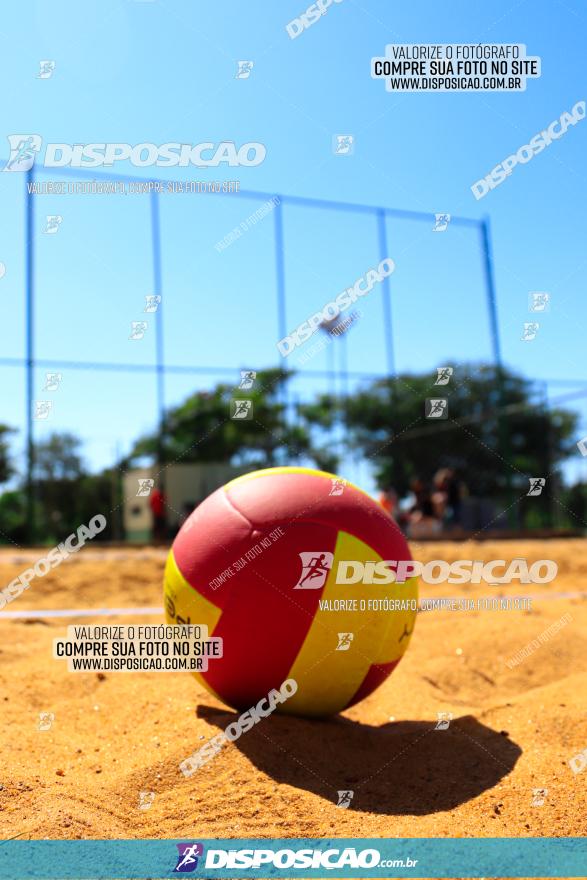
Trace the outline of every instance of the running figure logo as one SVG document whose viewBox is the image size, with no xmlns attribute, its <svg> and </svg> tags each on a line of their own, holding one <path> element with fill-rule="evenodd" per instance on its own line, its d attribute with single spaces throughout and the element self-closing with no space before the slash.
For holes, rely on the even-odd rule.
<svg viewBox="0 0 587 880">
<path fill-rule="evenodd" d="M 177 863 L 174 869 L 174 873 L 177 872 L 186 873 L 194 871 L 198 864 L 198 860 L 203 854 L 203 845 L 198 843 L 195 844 L 183 843 L 177 845 L 179 854 Z"/>
<path fill-rule="evenodd" d="M 342 478 L 331 478 L 331 489 L 329 493 L 330 496 L 339 496 L 343 494 L 345 488 L 348 484 L 346 479 Z"/>
<path fill-rule="evenodd" d="M 239 389 L 245 390 L 249 390 L 253 387 L 256 377 L 256 371 L 249 370 L 245 371 L 241 370 L 240 374 L 241 376 L 241 380 L 239 385 Z"/>
<path fill-rule="evenodd" d="M 351 804 L 354 794 L 354 790 L 340 790 L 337 792 L 338 796 L 338 801 L 336 806 L 342 808 L 348 808 Z"/>
<path fill-rule="evenodd" d="M 434 730 L 444 730 L 448 729 L 453 718 L 453 714 L 449 712 L 437 712 L 437 722 Z"/>
<path fill-rule="evenodd" d="M 44 420 L 48 418 L 53 406 L 53 402 L 49 401 L 37 400 L 35 403 L 34 420 Z"/>
<path fill-rule="evenodd" d="M 251 420 L 253 417 L 253 401 L 249 399 L 231 399 L 231 411 L 230 418 L 234 420 Z"/>
<path fill-rule="evenodd" d="M 45 385 L 42 390 L 45 391 L 58 391 L 62 378 L 62 373 L 46 372 L 46 378 Z"/>
<path fill-rule="evenodd" d="M 437 367 L 437 378 L 434 384 L 437 385 L 448 385 L 454 371 L 452 367 Z"/>
<path fill-rule="evenodd" d="M 237 71 L 235 78 L 244 79 L 248 79 L 250 76 L 254 65 L 253 61 L 240 60 L 236 62 L 238 66 Z"/>
<path fill-rule="evenodd" d="M 529 491 L 527 492 L 527 496 L 537 496 L 541 495 L 543 489 L 546 483 L 546 478 L 529 478 Z"/>
<path fill-rule="evenodd" d="M 39 714 L 38 731 L 45 731 L 51 729 L 53 721 L 55 720 L 55 714 L 51 712 L 43 712 Z"/>
<path fill-rule="evenodd" d="M 156 793 L 151 791 L 140 791 L 139 794 L 139 801 L 138 808 L 144 811 L 149 810 L 153 803 L 156 797 Z"/>
<path fill-rule="evenodd" d="M 333 151 L 335 155 L 352 155 L 354 151 L 354 135 L 335 135 L 333 138 Z"/>
<path fill-rule="evenodd" d="M 429 419 L 448 419 L 448 399 L 446 398 L 435 399 L 426 399 L 425 404 L 425 417 Z"/>
<path fill-rule="evenodd" d="M 550 301 L 550 293 L 539 291 L 529 292 L 529 312 L 540 312 L 549 311 Z"/>
<path fill-rule="evenodd" d="M 40 66 L 40 70 L 36 78 L 47 79 L 51 77 L 55 69 L 56 64 L 54 60 L 42 60 L 39 62 Z"/>
<path fill-rule="evenodd" d="M 338 644 L 336 650 L 339 651 L 347 651 L 350 649 L 352 640 L 354 639 L 354 633 L 338 633 Z"/>
<path fill-rule="evenodd" d="M 162 299 L 161 295 L 145 295 L 145 300 L 146 304 L 145 307 L 144 312 L 148 313 L 152 313 L 157 312 L 158 308 L 161 303 Z"/>
<path fill-rule="evenodd" d="M 36 155 L 40 150 L 42 143 L 42 138 L 38 135 L 8 135 L 8 137 L 11 153 L 3 171 L 27 171 L 31 169 L 34 163 Z"/>
<path fill-rule="evenodd" d="M 538 322 L 525 322 L 521 339 L 523 341 L 531 341 L 535 339 L 537 335 L 540 326 Z"/>
<path fill-rule="evenodd" d="M 143 321 L 131 321 L 131 333 L 128 339 L 135 340 L 139 340 L 143 339 L 148 326 L 147 322 Z"/>
<path fill-rule="evenodd" d="M 46 227 L 43 234 L 56 234 L 59 229 L 63 219 L 62 215 L 46 215 Z"/>
<path fill-rule="evenodd" d="M 441 214 L 436 213 L 435 216 L 435 224 L 432 230 L 434 232 L 442 232 L 446 230 L 450 222 L 451 216 L 450 214 L 440 213 Z"/>
<path fill-rule="evenodd" d="M 302 572 L 299 580 L 293 589 L 318 589 L 322 588 L 333 563 L 334 555 L 329 552 L 302 552 L 299 554 L 302 564 Z"/>
</svg>

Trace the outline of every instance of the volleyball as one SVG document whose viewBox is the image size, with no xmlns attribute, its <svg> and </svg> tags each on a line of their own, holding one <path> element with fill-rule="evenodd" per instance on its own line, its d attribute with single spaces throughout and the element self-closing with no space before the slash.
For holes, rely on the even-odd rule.
<svg viewBox="0 0 587 880">
<path fill-rule="evenodd" d="M 282 467 L 257 471 L 237 478 L 214 492 L 193 511 L 176 536 L 167 560 L 164 583 L 166 618 L 171 623 L 207 626 L 209 636 L 223 638 L 223 657 L 210 660 L 207 671 L 193 673 L 201 684 L 226 705 L 242 710 L 250 708 L 289 679 L 297 683 L 296 693 L 276 706 L 276 711 L 306 716 L 334 715 L 367 697 L 390 675 L 407 649 L 415 623 L 417 602 L 417 578 L 379 582 L 372 575 L 378 561 L 411 561 L 408 545 L 395 521 L 371 497 L 347 481 L 332 474 L 300 467 Z M 361 571 L 371 571 L 371 577 L 360 577 Z"/>
</svg>

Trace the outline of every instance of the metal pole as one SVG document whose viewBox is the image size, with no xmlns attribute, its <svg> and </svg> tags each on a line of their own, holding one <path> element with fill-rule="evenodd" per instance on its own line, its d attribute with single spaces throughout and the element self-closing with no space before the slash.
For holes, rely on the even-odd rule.
<svg viewBox="0 0 587 880">
<path fill-rule="evenodd" d="M 499 370 L 502 366 L 501 348 L 497 315 L 496 295 L 493 268 L 493 260 L 492 256 L 489 217 L 484 217 L 481 222 L 480 227 L 482 242 L 487 303 L 489 314 L 490 329 L 494 364 Z"/>
<path fill-rule="evenodd" d="M 336 377 L 335 354 L 333 341 L 329 334 L 325 334 L 326 344 L 326 357 L 327 367 L 328 393 L 334 401 L 336 398 Z"/>
<path fill-rule="evenodd" d="M 287 336 L 287 317 L 285 283 L 284 249 L 282 205 L 281 196 L 273 196 L 276 200 L 274 213 L 275 257 L 277 313 L 278 334 L 280 340 Z M 283 391 L 284 414 L 286 423 L 290 420 L 288 386 L 286 381 Z M 284 368 L 280 363 L 279 367 Z"/>
<path fill-rule="evenodd" d="M 36 538 L 35 509 L 34 474 L 33 400 L 34 371 L 34 204 L 32 190 L 34 179 L 33 166 L 27 171 L 25 183 L 25 315 L 26 341 L 26 441 L 27 455 L 26 478 L 26 530 L 28 543 L 33 544 Z"/>
<path fill-rule="evenodd" d="M 395 378 L 396 374 L 393 341 L 390 285 L 389 284 L 389 275 L 383 279 L 382 286 L 383 318 L 383 326 L 385 341 L 387 366 L 388 374 Z M 387 240 L 385 211 L 381 208 L 377 213 L 378 236 L 379 248 L 379 257 L 381 261 L 388 256 L 387 251 Z"/>
<path fill-rule="evenodd" d="M 155 316 L 156 359 L 156 369 L 158 421 L 158 464 L 160 470 L 163 464 L 165 428 L 165 391 L 164 376 L 165 372 L 164 359 L 163 318 L 163 299 L 158 304 Z M 151 193 L 151 220 L 153 263 L 153 291 L 155 296 L 162 296 L 161 263 L 160 222 L 158 194 L 154 189 Z"/>
<path fill-rule="evenodd" d="M 284 338 L 287 334 L 286 300 L 285 287 L 284 254 L 282 205 L 280 197 L 273 197 L 278 199 L 274 212 L 275 248 L 276 284 L 277 307 L 278 321 L 278 332 L 280 340 Z"/>
<path fill-rule="evenodd" d="M 510 452 L 509 429 L 506 416 L 501 412 L 507 405 L 497 313 L 496 293 L 494 277 L 489 217 L 484 217 L 480 223 L 480 227 L 483 256 L 486 293 L 493 359 L 495 369 L 500 413 L 498 417 L 498 442 L 499 452 L 505 465 L 506 501 L 507 515 L 510 526 L 514 525 L 519 511 L 512 510 L 512 477 L 510 461 Z"/>
<path fill-rule="evenodd" d="M 342 392 L 344 399 L 348 398 L 349 393 L 348 358 L 348 349 L 347 344 L 348 342 L 346 333 L 343 333 L 340 338 L 340 373 Z"/>
<path fill-rule="evenodd" d="M 389 397 L 390 403 L 389 428 L 391 436 L 395 438 L 396 430 L 396 371 L 393 340 L 393 333 L 389 276 L 383 278 L 382 287 L 383 317 L 383 326 L 385 342 L 388 377 L 392 380 L 389 384 Z M 386 212 L 380 208 L 377 212 L 378 240 L 379 244 L 379 257 L 381 261 L 387 257 L 387 243 Z"/>
<path fill-rule="evenodd" d="M 546 450 L 545 471 L 548 476 L 545 496 L 547 527 L 551 528 L 559 526 L 559 508 L 553 503 L 554 499 L 560 492 L 560 486 L 558 480 L 558 476 L 554 468 L 553 433 L 553 426 L 549 412 L 548 383 L 543 380 L 539 382 L 542 388 L 542 403 L 546 417 Z"/>
</svg>

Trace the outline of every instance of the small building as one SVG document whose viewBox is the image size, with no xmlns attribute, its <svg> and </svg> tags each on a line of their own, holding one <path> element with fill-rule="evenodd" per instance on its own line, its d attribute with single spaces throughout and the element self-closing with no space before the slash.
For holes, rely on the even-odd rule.
<svg viewBox="0 0 587 880">
<path fill-rule="evenodd" d="M 200 464 L 178 463 L 165 467 L 163 472 L 165 501 L 164 508 L 167 534 L 171 538 L 196 506 L 215 490 L 236 477 L 251 469 L 246 467 L 236 468 L 226 464 L 204 463 Z M 156 466 L 132 469 L 123 475 L 123 524 L 126 541 L 133 543 L 150 543 L 153 539 L 153 516 L 150 504 L 151 491 L 157 487 L 157 478 L 160 468 Z"/>
</svg>

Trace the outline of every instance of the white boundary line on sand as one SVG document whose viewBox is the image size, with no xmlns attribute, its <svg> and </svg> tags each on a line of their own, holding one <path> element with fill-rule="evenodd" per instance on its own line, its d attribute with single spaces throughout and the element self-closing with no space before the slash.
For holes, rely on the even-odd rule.
<svg viewBox="0 0 587 880">
<path fill-rule="evenodd" d="M 45 609 L 37 611 L 32 610 L 10 611 L 6 611 L 0 612 L 0 620 L 5 619 L 55 618 L 109 616 L 152 615 L 163 615 L 164 611 L 163 607 L 130 607 L 132 608 L 73 609 Z"/>
<path fill-rule="evenodd" d="M 48 609 L 38 610 L 4 611 L 0 612 L 0 620 L 5 619 L 63 618 L 80 617 L 107 616 L 156 615 L 163 615 L 165 610 L 161 607 L 145 607 L 86 609 Z M 539 601 L 544 600 L 550 601 L 564 599 L 587 598 L 587 592 L 566 592 L 551 594 L 530 594 L 523 597 Z M 480 598 L 498 598 L 496 597 L 476 597 Z"/>
</svg>

